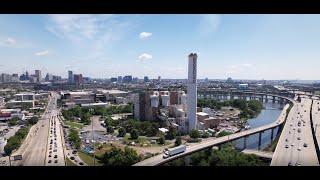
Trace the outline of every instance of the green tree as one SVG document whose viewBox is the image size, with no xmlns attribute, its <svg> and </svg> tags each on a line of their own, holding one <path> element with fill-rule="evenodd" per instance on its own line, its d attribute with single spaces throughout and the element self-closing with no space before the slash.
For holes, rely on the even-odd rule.
<svg viewBox="0 0 320 180">
<path fill-rule="evenodd" d="M 81 122 L 85 124 L 90 124 L 91 120 L 90 121 L 91 115 L 91 114 L 87 112 L 87 113 L 82 114 L 81 118 Z"/>
<path fill-rule="evenodd" d="M 76 149 L 80 149 L 81 145 L 81 140 L 78 133 L 75 129 L 70 129 L 70 131 L 69 136 L 72 142 L 72 144 Z"/>
<path fill-rule="evenodd" d="M 182 143 L 181 137 L 179 135 L 177 138 L 176 136 L 175 145 L 176 146 L 180 146 Z"/>
<path fill-rule="evenodd" d="M 17 125 L 17 123 L 20 119 L 17 117 L 13 117 L 13 118 L 9 120 L 8 124 L 11 126 L 13 126 Z"/>
<path fill-rule="evenodd" d="M 36 116 L 32 117 L 29 119 L 28 120 L 28 124 L 34 125 L 35 124 L 38 122 L 38 117 L 34 117 Z"/>
<path fill-rule="evenodd" d="M 139 133 L 137 129 L 133 129 L 130 133 L 131 137 L 131 139 L 138 139 L 139 135 Z"/>
<path fill-rule="evenodd" d="M 208 138 L 209 136 L 210 135 L 206 132 L 204 132 L 201 137 L 204 138 Z"/>
<path fill-rule="evenodd" d="M 177 129 L 174 127 L 170 127 L 168 133 L 166 134 L 166 138 L 170 140 L 175 139 L 177 133 Z"/>
<path fill-rule="evenodd" d="M 195 139 L 200 138 L 200 132 L 196 129 L 192 129 L 189 135 L 192 139 L 197 140 Z"/>
<path fill-rule="evenodd" d="M 226 136 L 232 134 L 231 132 L 230 132 L 223 131 L 219 133 L 217 137 L 221 137 Z"/>
<path fill-rule="evenodd" d="M 135 150 L 126 146 L 124 149 L 124 151 L 116 147 L 114 147 L 110 150 L 106 152 L 105 153 L 102 157 L 101 160 L 104 166 L 130 166 L 140 161 L 141 159 Z"/>
<path fill-rule="evenodd" d="M 108 126 L 107 129 L 107 133 L 111 134 L 115 131 L 114 130 L 112 126 Z"/>
<path fill-rule="evenodd" d="M 117 131 L 119 132 L 118 136 L 120 137 L 124 137 L 126 134 L 126 129 L 122 127 Z"/>
<path fill-rule="evenodd" d="M 161 144 L 165 144 L 165 140 L 164 136 L 161 136 L 159 139 L 159 143 Z"/>
</svg>

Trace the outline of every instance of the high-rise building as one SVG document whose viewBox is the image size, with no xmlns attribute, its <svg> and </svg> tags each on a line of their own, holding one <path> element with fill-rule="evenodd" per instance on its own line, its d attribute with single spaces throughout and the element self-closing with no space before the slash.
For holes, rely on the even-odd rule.
<svg viewBox="0 0 320 180">
<path fill-rule="evenodd" d="M 53 81 L 53 75 L 48 73 L 47 74 L 45 78 L 45 82 L 48 82 Z"/>
<path fill-rule="evenodd" d="M 190 133 L 192 129 L 196 129 L 197 127 L 197 114 L 196 116 L 197 108 L 196 110 L 197 102 L 197 54 L 195 53 L 191 53 L 188 57 L 188 76 L 187 95 L 188 95 L 187 102 L 187 112 L 188 128 Z"/>
<path fill-rule="evenodd" d="M 13 74 L 12 77 L 12 82 L 19 82 L 19 78 L 18 74 Z"/>
<path fill-rule="evenodd" d="M 27 75 L 24 74 L 20 75 L 20 81 L 24 81 L 27 80 L 26 77 L 26 76 Z"/>
<path fill-rule="evenodd" d="M 41 70 L 35 70 L 35 75 L 38 79 L 37 80 L 38 83 L 42 81 L 41 72 Z"/>
<path fill-rule="evenodd" d="M 132 83 L 133 80 L 131 75 L 128 75 L 123 78 L 123 83 Z"/>
<path fill-rule="evenodd" d="M 209 82 L 208 78 L 205 78 L 205 83 L 208 83 Z"/>
<path fill-rule="evenodd" d="M 1 74 L 0 82 L 5 83 L 12 82 L 12 76 L 8 74 L 4 73 Z"/>
<path fill-rule="evenodd" d="M 145 84 L 147 82 L 149 82 L 149 80 L 148 76 L 144 76 L 144 80 Z"/>
<path fill-rule="evenodd" d="M 38 77 L 34 75 L 30 75 L 29 77 L 30 83 L 37 83 L 38 81 Z"/>
<path fill-rule="evenodd" d="M 83 82 L 82 74 L 74 74 L 74 82 L 78 84 L 82 84 Z"/>
<path fill-rule="evenodd" d="M 73 83 L 74 79 L 73 72 L 72 71 L 68 71 L 68 81 L 69 83 Z"/>
<path fill-rule="evenodd" d="M 233 78 L 229 77 L 228 76 L 227 83 L 232 83 L 232 79 Z"/>
<path fill-rule="evenodd" d="M 118 76 L 118 82 L 121 83 L 122 83 L 122 76 Z"/>
<path fill-rule="evenodd" d="M 24 80 L 29 80 L 29 74 L 27 70 L 26 72 L 25 76 L 26 74 L 26 79 Z"/>
<path fill-rule="evenodd" d="M 116 77 L 112 77 L 111 80 L 112 83 L 115 82 L 119 81 L 118 80 Z"/>
<path fill-rule="evenodd" d="M 161 80 L 161 76 L 158 76 L 158 81 L 160 84 Z"/>
</svg>

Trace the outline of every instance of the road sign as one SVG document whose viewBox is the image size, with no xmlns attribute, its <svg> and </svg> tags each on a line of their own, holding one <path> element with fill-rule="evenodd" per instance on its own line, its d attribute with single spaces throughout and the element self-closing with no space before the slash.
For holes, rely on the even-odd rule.
<svg viewBox="0 0 320 180">
<path fill-rule="evenodd" d="M 14 161 L 18 160 L 22 160 L 22 155 L 18 155 L 14 156 Z"/>
</svg>

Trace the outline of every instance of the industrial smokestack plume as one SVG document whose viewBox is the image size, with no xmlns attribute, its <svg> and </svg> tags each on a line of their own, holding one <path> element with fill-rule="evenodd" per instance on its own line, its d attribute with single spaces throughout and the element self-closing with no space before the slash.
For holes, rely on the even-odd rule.
<svg viewBox="0 0 320 180">
<path fill-rule="evenodd" d="M 192 53 L 187 57 L 189 57 L 188 64 L 188 79 L 187 96 L 188 94 L 187 101 L 187 111 L 188 126 L 189 133 L 192 129 L 196 129 L 197 121 L 196 111 L 197 101 L 197 55 L 196 53 Z"/>
</svg>

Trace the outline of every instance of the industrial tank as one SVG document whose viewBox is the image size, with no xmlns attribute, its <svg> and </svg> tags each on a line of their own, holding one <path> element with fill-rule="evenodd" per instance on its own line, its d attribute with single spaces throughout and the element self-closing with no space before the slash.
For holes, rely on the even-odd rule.
<svg viewBox="0 0 320 180">
<path fill-rule="evenodd" d="M 150 95 L 151 105 L 151 107 L 158 107 L 159 103 L 159 92 L 156 91 L 152 94 L 154 95 Z"/>
<path fill-rule="evenodd" d="M 181 97 L 181 104 L 187 104 L 187 94 L 183 94 Z"/>
<path fill-rule="evenodd" d="M 170 95 L 168 91 L 165 91 L 163 96 L 162 94 L 161 96 L 162 102 L 162 106 L 166 106 L 164 107 L 169 106 L 170 102 Z"/>
</svg>

